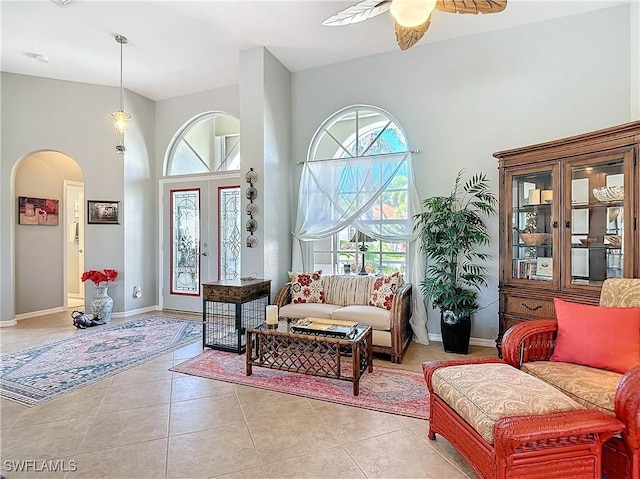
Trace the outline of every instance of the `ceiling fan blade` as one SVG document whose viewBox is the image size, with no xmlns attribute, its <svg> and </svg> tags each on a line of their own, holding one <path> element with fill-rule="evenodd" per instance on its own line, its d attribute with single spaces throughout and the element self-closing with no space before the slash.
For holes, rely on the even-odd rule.
<svg viewBox="0 0 640 479">
<path fill-rule="evenodd" d="M 425 23 L 415 27 L 405 27 L 395 22 L 395 30 L 397 43 L 402 50 L 407 50 L 419 41 L 424 35 L 430 25 L 431 17 L 429 17 Z"/>
<path fill-rule="evenodd" d="M 379 15 L 389 10 L 391 4 L 391 0 L 364 0 L 339 12 L 323 21 L 321 25 L 330 26 L 340 26 L 357 23 Z"/>
<path fill-rule="evenodd" d="M 507 5 L 507 0 L 437 0 L 436 9 L 449 13 L 476 14 L 480 13 L 484 14 L 497 13 L 503 11 Z"/>
</svg>

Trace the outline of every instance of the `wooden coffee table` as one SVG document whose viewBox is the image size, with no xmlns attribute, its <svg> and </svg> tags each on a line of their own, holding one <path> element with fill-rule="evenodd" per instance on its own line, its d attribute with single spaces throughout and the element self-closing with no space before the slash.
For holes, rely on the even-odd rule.
<svg viewBox="0 0 640 479">
<path fill-rule="evenodd" d="M 256 366 L 353 382 L 353 396 L 359 395 L 359 380 L 365 371 L 373 372 L 372 343 L 372 328 L 367 325 L 358 325 L 355 334 L 351 337 L 339 337 L 323 334 L 295 333 L 291 331 L 289 323 L 281 321 L 276 329 L 267 329 L 264 324 L 255 328 L 247 328 L 246 333 L 246 376 L 252 375 L 252 367 Z M 345 368 L 346 363 L 351 365 Z"/>
</svg>

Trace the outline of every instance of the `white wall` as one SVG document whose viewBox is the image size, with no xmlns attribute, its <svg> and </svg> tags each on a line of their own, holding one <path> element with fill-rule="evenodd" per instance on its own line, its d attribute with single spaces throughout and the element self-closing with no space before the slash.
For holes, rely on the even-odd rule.
<svg viewBox="0 0 640 479">
<path fill-rule="evenodd" d="M 341 108 L 356 103 L 376 105 L 388 111 L 398 119 L 407 133 L 411 149 L 421 150 L 414 157 L 418 190 L 421 198 L 449 193 L 458 170 L 465 168 L 469 174 L 485 171 L 497 193 L 497 161 L 491 156 L 494 151 L 550 140 L 632 121 L 630 105 L 632 48 L 638 56 L 638 41 L 630 37 L 629 5 L 525 26 L 415 47 L 405 52 L 397 51 L 293 74 L 293 136 L 292 161 L 304 159 L 314 132 L 325 119 Z M 490 285 L 480 296 L 480 304 L 487 307 L 475 315 L 472 337 L 494 339 L 498 333 L 497 296 L 498 221 L 495 217 L 489 223 L 493 241 L 490 251 L 496 261 L 489 263 Z M 431 334 L 439 334 L 439 315 L 431 309 L 427 326 Z M 300 171 L 296 170 L 293 195 L 296 202 Z"/>
<path fill-rule="evenodd" d="M 252 167 L 258 176 L 255 186 L 257 193 L 257 197 L 254 201 L 258 209 L 257 214 L 253 216 L 259 226 L 254 234 L 258 242 L 256 247 L 250 248 L 245 245 L 248 234 L 244 229 L 242 233 L 241 269 L 242 277 L 255 277 L 265 279 L 264 262 L 264 239 L 265 209 L 264 204 L 265 192 L 268 187 L 265 183 L 265 172 L 263 158 L 265 143 L 264 104 L 265 91 L 264 74 L 264 65 L 265 51 L 264 47 L 259 47 L 240 52 L 240 120 L 242 172 L 246 173 Z M 248 201 L 244 193 L 249 184 L 243 183 L 242 188 L 242 205 L 241 210 L 245 212 Z"/>
<path fill-rule="evenodd" d="M 266 51 L 264 61 L 265 72 L 264 119 L 264 183 L 266 191 L 264 197 L 265 218 L 264 225 L 264 264 L 265 278 L 271 279 L 272 298 L 276 294 L 277 289 L 288 281 L 288 272 L 291 268 L 291 255 L 292 229 L 289 223 L 291 212 L 295 210 L 291 200 L 291 171 L 295 166 L 290 156 L 291 140 L 291 74 L 270 52 Z"/>
<path fill-rule="evenodd" d="M 148 128 L 140 127 L 139 138 L 133 141 L 124 157 L 116 153 L 115 146 L 119 140 L 109 115 L 119 104 L 119 90 L 115 88 L 12 74 L 2 72 L 2 130 L 0 192 L 0 220 L 5 227 L 1 228 L 0 271 L 2 286 L 2 302 L 1 321 L 12 323 L 16 315 L 15 300 L 16 295 L 14 265 L 16 218 L 16 193 L 13 188 L 15 171 L 19 161 L 35 151 L 50 150 L 64 153 L 77 162 L 84 177 L 85 199 L 121 201 L 126 207 L 126 198 L 124 174 L 126 160 L 128 169 L 136 168 L 135 164 L 150 162 L 142 146 L 152 140 L 143 137 L 148 136 Z M 114 300 L 114 312 L 124 312 L 125 256 L 124 220 L 120 225 L 85 225 L 85 269 L 113 268 L 121 274 L 109 292 Z M 62 307 L 63 277 L 55 285 L 45 281 L 39 271 L 16 262 L 15 269 L 30 278 L 33 291 L 59 288 Z M 148 113 L 151 101 L 135 101 L 134 123 L 136 115 L 151 122 L 154 115 Z M 144 224 L 137 233 L 141 242 L 155 244 L 155 236 Z M 139 95 L 126 91 L 125 106 Z M 85 295 L 89 300 L 94 294 L 92 288 L 85 283 Z M 61 226 L 58 233 L 62 237 Z"/>
<path fill-rule="evenodd" d="M 255 185 L 258 193 L 255 203 L 258 207 L 256 218 L 258 228 L 254 234 L 258 240 L 256 248 L 246 248 L 245 241 L 248 233 L 243 230 L 242 276 L 254 276 L 271 280 L 271 293 L 274 298 L 277 289 L 287 281 L 287 275 L 291 262 L 291 227 L 289 221 L 293 207 L 290 196 L 291 186 L 290 182 L 291 166 L 290 154 L 291 134 L 291 74 L 264 46 L 241 52 L 240 59 L 241 156 L 243 173 L 253 168 L 259 177 Z M 248 200 L 243 194 L 242 212 L 246 210 Z M 248 185 L 244 183 L 243 192 Z"/>
<path fill-rule="evenodd" d="M 158 220 L 157 209 L 157 181 L 159 166 L 155 159 L 155 102 L 127 91 L 125 98 L 125 110 L 134 117 L 129 123 L 125 136 L 126 152 L 124 156 L 124 200 L 122 206 L 122 223 L 124 227 L 124 269 L 126 273 L 119 284 L 124 301 L 124 311 L 134 311 L 154 307 L 158 304 L 157 287 L 157 257 L 158 245 L 156 232 Z M 140 286 L 142 293 L 141 298 L 134 298 L 133 293 L 134 286 Z"/>
</svg>

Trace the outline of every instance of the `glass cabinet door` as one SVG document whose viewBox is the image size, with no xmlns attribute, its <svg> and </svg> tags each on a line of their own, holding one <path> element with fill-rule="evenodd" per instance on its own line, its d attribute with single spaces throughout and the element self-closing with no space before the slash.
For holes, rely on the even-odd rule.
<svg viewBox="0 0 640 479">
<path fill-rule="evenodd" d="M 551 283 L 557 278 L 557 268 L 553 264 L 558 261 L 554 258 L 553 232 L 554 224 L 554 180 L 557 176 L 556 168 L 519 173 L 510 176 L 510 200 L 511 208 L 510 223 L 510 233 L 506 236 L 510 238 L 511 264 L 511 278 L 515 280 L 528 280 Z"/>
<path fill-rule="evenodd" d="M 568 255 L 570 276 L 565 276 L 565 286 L 579 285 L 600 286 L 605 279 L 623 277 L 625 232 L 624 189 L 625 180 L 624 169 L 624 157 L 613 156 L 609 158 L 567 165 L 567 175 L 570 180 L 570 211 L 564 213 L 568 216 L 565 222 L 565 244 L 569 241 L 570 255 Z"/>
</svg>

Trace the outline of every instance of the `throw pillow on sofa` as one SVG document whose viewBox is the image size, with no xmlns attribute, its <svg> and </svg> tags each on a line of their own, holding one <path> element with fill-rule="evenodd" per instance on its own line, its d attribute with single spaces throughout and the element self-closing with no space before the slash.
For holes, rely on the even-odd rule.
<svg viewBox="0 0 640 479">
<path fill-rule="evenodd" d="M 584 365 L 616 372 L 623 373 L 640 364 L 640 308 L 611 308 L 573 303 L 554 298 L 554 303 L 558 325 L 556 344 L 550 360 Z"/>
<path fill-rule="evenodd" d="M 374 306 L 391 310 L 392 302 L 397 290 L 400 279 L 399 273 L 395 273 L 389 276 L 383 276 L 376 278 L 369 303 L 370 306 Z"/>
<path fill-rule="evenodd" d="M 325 298 L 322 280 L 321 276 L 322 270 L 318 270 L 311 273 L 297 273 L 289 272 L 289 276 L 291 284 L 292 303 L 325 303 Z"/>
</svg>

